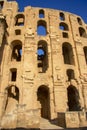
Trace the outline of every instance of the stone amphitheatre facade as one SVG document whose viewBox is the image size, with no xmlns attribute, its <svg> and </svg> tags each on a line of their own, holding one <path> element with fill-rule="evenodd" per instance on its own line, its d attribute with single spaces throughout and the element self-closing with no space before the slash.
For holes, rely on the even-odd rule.
<svg viewBox="0 0 87 130">
<path fill-rule="evenodd" d="M 58 10 L 34 7 L 28 6 L 24 8 L 24 12 L 18 12 L 18 3 L 15 1 L 6 1 L 0 0 L 0 62 L 0 124 L 1 128 L 16 128 L 20 127 L 27 128 L 39 128 L 41 118 L 47 119 L 59 126 L 64 128 L 77 127 L 82 127 L 87 126 L 87 25 L 80 16 L 71 13 Z"/>
</svg>

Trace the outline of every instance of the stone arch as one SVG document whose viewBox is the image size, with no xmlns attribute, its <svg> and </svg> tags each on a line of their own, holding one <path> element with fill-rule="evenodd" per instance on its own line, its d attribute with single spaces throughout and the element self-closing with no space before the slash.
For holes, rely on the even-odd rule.
<svg viewBox="0 0 87 130">
<path fill-rule="evenodd" d="M 80 96 L 79 98 L 79 93 L 76 87 L 72 85 L 70 85 L 67 89 L 68 103 L 69 111 L 80 111 L 81 109 L 81 107 L 79 102 Z"/>
<path fill-rule="evenodd" d="M 62 22 L 59 24 L 59 28 L 64 31 L 68 31 L 69 29 L 68 25 L 66 23 Z"/>
<path fill-rule="evenodd" d="M 48 65 L 48 46 L 46 41 L 42 40 L 41 39 L 38 43 L 38 48 L 37 52 L 38 56 L 37 54 L 38 63 L 38 67 L 40 73 L 41 71 L 43 73 L 47 71 Z"/>
<path fill-rule="evenodd" d="M 65 16 L 63 12 L 60 12 L 59 16 L 60 14 L 60 20 L 64 21 L 65 20 Z"/>
<path fill-rule="evenodd" d="M 83 27 L 79 27 L 79 33 L 80 37 L 86 37 L 87 38 L 85 29 Z"/>
<path fill-rule="evenodd" d="M 46 36 L 47 32 L 47 25 L 45 21 L 43 20 L 39 20 L 37 23 L 37 34 L 39 35 Z"/>
<path fill-rule="evenodd" d="M 64 61 L 65 65 L 66 64 L 74 65 L 74 62 L 73 51 L 72 47 L 70 43 L 65 42 L 64 44 L 63 42 L 62 49 Z"/>
<path fill-rule="evenodd" d="M 82 21 L 81 18 L 77 17 L 77 21 L 79 25 L 82 25 Z"/>
<path fill-rule="evenodd" d="M 15 17 L 15 26 L 23 26 L 24 25 L 24 21 L 25 19 L 24 14 L 17 14 Z"/>
<path fill-rule="evenodd" d="M 38 88 L 37 93 L 37 98 L 41 105 L 41 117 L 48 119 L 50 118 L 50 99 L 49 88 L 47 86 L 43 85 L 42 85 Z"/>
<path fill-rule="evenodd" d="M 44 18 L 44 11 L 45 10 L 41 9 L 39 11 L 39 18 Z"/>
<path fill-rule="evenodd" d="M 5 95 L 6 93 L 5 98 L 5 113 L 12 113 L 17 107 L 18 102 L 19 104 L 19 88 L 17 86 L 13 85 L 10 86 L 5 89 Z"/>
<path fill-rule="evenodd" d="M 17 62 L 21 61 L 22 51 L 22 42 L 20 40 L 16 40 L 12 42 L 11 46 L 12 48 L 11 61 L 19 61 Z"/>
</svg>

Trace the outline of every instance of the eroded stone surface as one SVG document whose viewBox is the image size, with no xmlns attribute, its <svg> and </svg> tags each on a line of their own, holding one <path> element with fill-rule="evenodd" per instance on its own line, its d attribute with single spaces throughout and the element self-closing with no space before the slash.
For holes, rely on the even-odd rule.
<svg viewBox="0 0 87 130">
<path fill-rule="evenodd" d="M 46 119 L 50 120 L 52 124 L 56 124 L 60 129 L 60 127 L 65 128 L 65 127 L 70 128 L 76 127 L 75 128 L 87 126 L 87 26 L 81 17 L 71 13 L 58 10 L 49 9 L 43 8 L 37 8 L 29 6 L 25 7 L 23 12 L 18 12 L 18 3 L 14 1 L 7 2 L 2 0 L 0 3 L 2 7 L 0 14 L 0 121 L 1 127 L 6 129 L 11 128 L 40 128 L 41 122 L 43 126 L 43 122 L 39 119 Z M 38 30 L 41 29 L 42 31 Z"/>
</svg>

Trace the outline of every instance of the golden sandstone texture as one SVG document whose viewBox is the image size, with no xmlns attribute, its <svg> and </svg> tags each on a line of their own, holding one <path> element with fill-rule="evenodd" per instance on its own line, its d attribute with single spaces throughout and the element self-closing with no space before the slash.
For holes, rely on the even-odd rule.
<svg viewBox="0 0 87 130">
<path fill-rule="evenodd" d="M 0 0 L 0 128 L 11 129 L 20 127 L 27 128 L 39 128 L 40 126 L 41 120 L 45 119 L 48 120 L 63 128 L 69 128 L 82 127 L 87 126 L 87 25 L 80 16 L 59 10 L 48 9 L 44 8 L 39 8 L 28 6 L 24 8 L 24 12 L 18 12 L 18 3 L 15 1 L 6 1 Z"/>
</svg>

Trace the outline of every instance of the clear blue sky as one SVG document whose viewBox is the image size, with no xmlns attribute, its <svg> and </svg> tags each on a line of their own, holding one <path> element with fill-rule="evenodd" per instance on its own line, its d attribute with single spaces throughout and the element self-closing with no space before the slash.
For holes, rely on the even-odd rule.
<svg viewBox="0 0 87 130">
<path fill-rule="evenodd" d="M 87 0 L 16 0 L 19 4 L 20 11 L 22 11 L 25 9 L 23 8 L 29 5 L 33 7 L 38 7 L 49 8 L 61 10 L 73 13 L 81 16 L 86 23 L 87 23 Z"/>
</svg>

